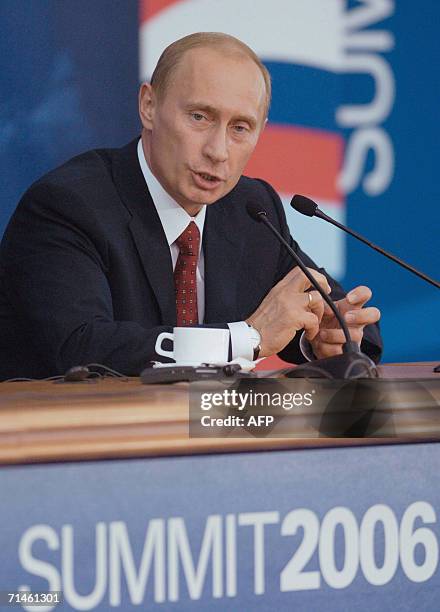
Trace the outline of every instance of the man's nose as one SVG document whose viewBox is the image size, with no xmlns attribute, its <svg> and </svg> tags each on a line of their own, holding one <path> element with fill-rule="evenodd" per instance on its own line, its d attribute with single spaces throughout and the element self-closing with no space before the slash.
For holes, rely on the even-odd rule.
<svg viewBox="0 0 440 612">
<path fill-rule="evenodd" d="M 220 127 L 220 126 L 210 132 L 205 143 L 204 150 L 204 154 L 214 163 L 225 162 L 228 158 L 228 138 L 227 129 Z"/>
</svg>

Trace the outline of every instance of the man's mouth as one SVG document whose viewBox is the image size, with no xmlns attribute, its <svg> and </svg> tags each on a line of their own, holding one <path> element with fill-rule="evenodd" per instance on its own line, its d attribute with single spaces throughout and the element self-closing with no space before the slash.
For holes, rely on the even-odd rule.
<svg viewBox="0 0 440 612">
<path fill-rule="evenodd" d="M 219 181 L 223 180 L 221 178 L 215 175 L 205 172 L 196 172 L 196 174 L 197 174 L 203 178 L 205 180 L 211 181 L 212 182 Z"/>
<path fill-rule="evenodd" d="M 207 172 L 201 172 L 193 171 L 193 174 L 196 185 L 200 188 L 205 189 L 212 189 L 220 184 L 224 179 L 216 175 L 213 175 Z"/>
<path fill-rule="evenodd" d="M 202 178 L 206 180 L 213 181 L 218 180 L 217 177 L 214 176 L 206 173 L 198 173 Z"/>
</svg>

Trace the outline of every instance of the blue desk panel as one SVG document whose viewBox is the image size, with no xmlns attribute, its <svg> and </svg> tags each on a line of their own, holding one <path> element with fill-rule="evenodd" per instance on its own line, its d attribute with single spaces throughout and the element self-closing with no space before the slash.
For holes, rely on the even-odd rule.
<svg viewBox="0 0 440 612">
<path fill-rule="evenodd" d="M 26 585 L 33 591 L 63 590 L 65 600 L 59 610 L 147 610 L 252 611 L 275 610 L 328 611 L 439 610 L 438 556 L 440 495 L 440 444 L 416 444 L 156 458 L 5 467 L 0 470 L 0 590 L 15 590 Z M 48 610 L 52 608 L 36 607 L 29 610 Z"/>
</svg>

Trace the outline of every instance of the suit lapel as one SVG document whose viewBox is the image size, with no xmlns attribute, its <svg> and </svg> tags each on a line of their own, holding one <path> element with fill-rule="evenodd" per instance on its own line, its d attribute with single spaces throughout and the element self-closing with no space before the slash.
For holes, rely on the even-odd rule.
<svg viewBox="0 0 440 612">
<path fill-rule="evenodd" d="M 234 211 L 234 196 L 230 194 L 220 201 L 207 207 L 203 239 L 205 262 L 205 323 L 226 322 L 232 322 L 240 319 L 242 315 L 238 308 L 238 285 L 243 245 Z"/>
<path fill-rule="evenodd" d="M 176 322 L 175 295 L 171 255 L 164 231 L 144 179 L 137 156 L 137 139 L 117 152 L 113 167 L 115 184 L 122 200 L 132 216 L 129 227 L 146 275 L 159 306 L 163 323 L 174 326 Z M 244 244 L 244 240 L 240 233 L 240 224 L 236 209 L 239 205 L 233 191 L 220 201 L 207 207 L 206 217 L 203 235 L 203 245 L 205 261 L 205 322 L 210 323 L 240 320 L 244 314 L 238 308 L 238 292 L 239 274 Z"/>
<path fill-rule="evenodd" d="M 173 326 L 176 322 L 175 298 L 172 262 L 168 244 L 157 212 L 146 185 L 139 163 L 137 155 L 137 139 L 118 151 L 113 167 L 115 184 L 122 200 L 132 216 L 129 226 L 145 272 L 159 307 L 163 323 Z"/>
</svg>

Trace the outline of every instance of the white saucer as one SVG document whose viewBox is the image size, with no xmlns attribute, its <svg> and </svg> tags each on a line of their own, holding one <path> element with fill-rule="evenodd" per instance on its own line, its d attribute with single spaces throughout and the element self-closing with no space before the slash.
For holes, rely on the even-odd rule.
<svg viewBox="0 0 440 612">
<path fill-rule="evenodd" d="M 255 368 L 256 364 L 263 360 L 264 358 L 259 359 L 255 362 L 244 359 L 239 357 L 234 360 L 230 362 L 224 362 L 220 363 L 210 364 L 218 367 L 222 367 L 229 364 L 239 364 L 243 372 L 247 372 L 251 371 Z M 155 361 L 153 364 L 152 368 L 162 368 L 190 366 L 195 367 L 203 367 L 206 365 L 205 362 L 197 363 L 191 362 L 167 363 L 163 363 Z"/>
<path fill-rule="evenodd" d="M 186 362 L 160 363 L 162 362 L 152 362 L 154 363 L 153 368 L 157 368 L 178 367 L 183 367 L 187 366 L 196 367 L 202 367 L 205 365 L 204 363 Z M 219 366 L 220 367 L 226 365 L 226 361 L 225 363 L 214 364 L 215 366 Z"/>
</svg>

